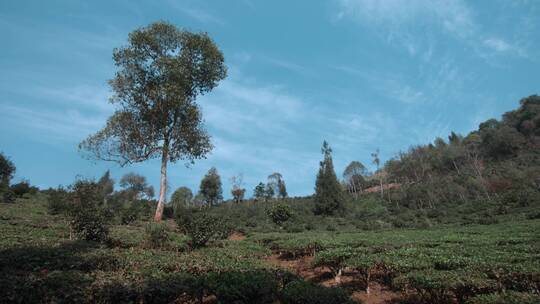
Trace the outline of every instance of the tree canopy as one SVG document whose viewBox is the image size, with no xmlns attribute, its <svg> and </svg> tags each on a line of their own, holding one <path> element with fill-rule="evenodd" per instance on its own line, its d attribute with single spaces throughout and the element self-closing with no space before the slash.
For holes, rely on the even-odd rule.
<svg viewBox="0 0 540 304">
<path fill-rule="evenodd" d="M 222 184 L 221 179 L 215 167 L 212 167 L 203 178 L 200 184 L 200 188 L 199 192 L 204 198 L 207 205 L 212 206 L 217 204 L 223 199 L 222 190 Z"/>
</svg>

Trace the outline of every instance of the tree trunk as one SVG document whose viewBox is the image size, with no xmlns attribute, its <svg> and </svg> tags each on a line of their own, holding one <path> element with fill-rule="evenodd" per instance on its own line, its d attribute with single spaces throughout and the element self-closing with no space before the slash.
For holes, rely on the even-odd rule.
<svg viewBox="0 0 540 304">
<path fill-rule="evenodd" d="M 382 178 L 378 181 L 380 181 L 380 189 L 381 199 L 383 199 L 384 192 L 383 191 L 383 183 Z"/>
<path fill-rule="evenodd" d="M 154 218 L 154 222 L 160 222 L 162 218 L 166 197 L 167 177 L 167 171 L 168 151 L 168 147 L 164 145 L 163 150 L 161 168 L 160 190 L 160 194 Z"/>
<path fill-rule="evenodd" d="M 340 269 L 337 271 L 337 275 L 336 273 L 334 280 L 335 278 L 335 283 L 338 284 L 342 283 L 341 282 L 342 270 L 342 268 L 338 268 Z"/>
</svg>

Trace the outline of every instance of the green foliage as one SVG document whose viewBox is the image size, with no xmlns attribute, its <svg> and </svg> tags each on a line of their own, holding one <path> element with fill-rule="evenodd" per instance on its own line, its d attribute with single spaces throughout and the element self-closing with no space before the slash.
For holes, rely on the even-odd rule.
<svg viewBox="0 0 540 304">
<path fill-rule="evenodd" d="M 357 161 L 353 161 L 344 169 L 343 176 L 348 192 L 356 196 L 362 192 L 363 188 L 367 186 L 364 176 L 368 175 L 368 170 L 361 162 Z"/>
<path fill-rule="evenodd" d="M 354 303 L 349 297 L 345 291 L 339 288 L 326 288 L 307 282 L 298 280 L 290 283 L 285 287 L 282 296 L 282 303 L 287 304 L 350 304 Z"/>
<path fill-rule="evenodd" d="M 504 293 L 496 293 L 476 296 L 465 303 L 469 304 L 536 304 L 540 303 L 540 296 L 527 293 L 513 292 L 508 292 Z"/>
<path fill-rule="evenodd" d="M 315 258 L 313 262 L 313 266 L 316 267 L 322 266 L 330 268 L 335 276 L 339 274 L 338 273 L 345 265 L 345 261 L 346 261 L 355 255 L 355 250 L 347 246 L 342 246 L 344 247 L 331 248 L 320 251 L 315 254 Z"/>
<path fill-rule="evenodd" d="M 148 184 L 145 177 L 141 175 L 134 173 L 127 173 L 121 178 L 120 182 L 120 186 L 130 195 L 132 200 L 140 199 L 144 197 L 148 198 L 152 198 L 154 195 L 154 190 L 153 186 L 149 185 Z M 106 189 L 111 186 L 107 182 L 106 185 Z"/>
<path fill-rule="evenodd" d="M 15 166 L 11 160 L 0 151 L 0 202 L 11 203 L 15 202 L 15 193 L 10 189 L 9 185 L 10 181 L 14 174 L 16 170 Z"/>
<path fill-rule="evenodd" d="M 218 173 L 216 168 L 212 167 L 203 178 L 200 184 L 200 188 L 199 192 L 204 198 L 207 205 L 212 206 L 217 204 L 223 199 L 222 190 L 222 186 L 221 179 Z"/>
<path fill-rule="evenodd" d="M 224 218 L 211 214 L 205 211 L 200 211 L 191 213 L 186 216 L 181 218 L 177 218 L 177 223 L 182 230 L 186 232 L 191 239 L 191 243 L 194 248 L 202 247 L 206 245 L 209 241 L 220 240 L 227 238 L 231 231 L 231 227 L 227 223 Z"/>
<path fill-rule="evenodd" d="M 264 183 L 260 182 L 254 189 L 253 194 L 253 198 L 258 201 L 263 200 L 265 197 L 265 187 Z"/>
<path fill-rule="evenodd" d="M 103 242 L 107 240 L 109 231 L 108 224 L 110 220 L 107 216 L 105 211 L 102 207 L 103 202 L 102 191 L 101 187 L 95 182 L 79 180 L 75 182 L 70 198 L 72 206 L 68 210 L 71 218 L 70 225 L 77 237 L 84 240 Z"/>
<path fill-rule="evenodd" d="M 315 208 L 314 210 L 315 214 L 327 215 L 331 215 L 343 209 L 344 200 L 341 186 L 338 181 L 334 169 L 331 155 L 332 151 L 327 142 L 325 141 L 322 148 L 322 152 L 324 156 L 324 160 L 320 162 L 320 168 L 316 178 L 315 197 L 314 196 L 315 204 Z"/>
<path fill-rule="evenodd" d="M 500 208 L 494 211 L 500 214 L 519 212 L 513 209 L 526 208 L 538 203 L 540 184 L 540 157 L 537 136 L 540 131 L 540 97 L 534 95 L 522 100 L 518 109 L 505 113 L 502 120 L 491 119 L 481 123 L 478 129 L 463 137 L 454 133 L 450 135 L 447 142 L 439 138 L 434 143 L 412 147 L 406 153 L 401 153 L 394 159 L 387 162 L 383 170 L 390 180 L 401 185 L 399 191 L 391 191 L 385 199 L 394 201 L 396 205 L 413 209 L 431 209 L 456 210 L 456 206 L 468 204 L 473 201 L 481 201 L 491 204 L 501 202 L 506 210 Z"/>
<path fill-rule="evenodd" d="M 0 152 L 0 183 L 4 184 L 4 183 L 8 186 L 9 186 L 9 182 L 15 173 L 16 169 L 15 165 L 13 163 L 4 153 Z"/>
<path fill-rule="evenodd" d="M 193 195 L 192 190 L 186 187 L 179 187 L 179 188 L 175 190 L 171 197 L 171 199 L 170 203 L 173 207 L 174 213 L 176 215 L 178 211 L 182 210 L 187 207 L 189 207 L 192 205 Z"/>
<path fill-rule="evenodd" d="M 247 271 L 249 272 L 229 272 L 217 274 L 210 274 L 207 278 L 207 282 L 210 292 L 215 295 L 220 303 L 233 303 L 244 304 L 257 303 L 266 304 L 275 303 L 278 295 L 278 285 L 276 279 L 272 274 L 265 272 Z"/>
<path fill-rule="evenodd" d="M 279 203 L 270 207 L 267 212 L 268 213 L 268 217 L 276 224 L 280 226 L 291 218 L 292 214 L 291 208 L 287 204 L 283 203 Z"/>
<path fill-rule="evenodd" d="M 169 234 L 167 230 L 166 224 L 160 223 L 151 222 L 146 225 L 145 230 L 145 238 L 146 242 L 150 248 L 161 248 L 165 247 L 170 238 Z"/>
<path fill-rule="evenodd" d="M 31 186 L 29 181 L 22 180 L 21 182 L 14 184 L 10 186 L 10 189 L 16 197 L 20 198 L 24 196 L 26 194 L 34 194 L 38 192 L 39 190 L 36 186 Z"/>
<path fill-rule="evenodd" d="M 68 191 L 61 187 L 56 188 L 58 189 L 50 189 L 46 191 L 48 196 L 47 201 L 48 202 L 47 206 L 49 214 L 53 215 L 64 214 L 64 215 L 68 214 L 70 206 L 69 201 Z"/>
</svg>

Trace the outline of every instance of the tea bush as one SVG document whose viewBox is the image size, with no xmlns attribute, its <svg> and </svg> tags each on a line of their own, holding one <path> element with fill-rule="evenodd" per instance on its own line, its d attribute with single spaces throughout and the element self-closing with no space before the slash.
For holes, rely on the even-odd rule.
<svg viewBox="0 0 540 304">
<path fill-rule="evenodd" d="M 215 295 L 220 303 L 231 303 L 244 304 L 259 303 L 264 304 L 275 303 L 278 296 L 278 285 L 274 276 L 267 272 L 247 271 L 249 272 L 228 272 L 216 274 L 209 274 L 206 279 L 210 293 Z"/>
<path fill-rule="evenodd" d="M 282 203 L 278 203 L 267 210 L 268 217 L 276 224 L 280 226 L 291 218 L 292 214 L 291 208 L 286 204 Z"/>
<path fill-rule="evenodd" d="M 161 248 L 165 247 L 170 238 L 169 234 L 167 230 L 166 224 L 160 223 L 151 222 L 146 225 L 145 230 L 145 240 L 147 245 L 151 248 Z"/>
<path fill-rule="evenodd" d="M 281 298 L 283 304 L 350 304 L 354 303 L 343 289 L 339 288 L 326 288 L 304 281 L 299 280 L 289 283 L 283 290 Z"/>
<path fill-rule="evenodd" d="M 180 229 L 186 232 L 191 239 L 191 243 L 194 248 L 203 247 L 210 241 L 226 239 L 232 231 L 232 227 L 221 217 L 209 213 L 205 211 L 200 211 L 191 213 L 187 216 L 181 218 L 177 217 L 177 223 Z"/>
</svg>

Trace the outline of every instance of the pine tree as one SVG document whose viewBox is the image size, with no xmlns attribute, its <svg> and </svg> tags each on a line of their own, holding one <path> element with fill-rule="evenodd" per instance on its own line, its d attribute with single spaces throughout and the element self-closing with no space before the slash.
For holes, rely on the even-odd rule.
<svg viewBox="0 0 540 304">
<path fill-rule="evenodd" d="M 343 197 L 342 190 L 334 170 L 332 158 L 332 150 L 325 140 L 322 147 L 322 154 L 324 155 L 324 159 L 320 163 L 319 171 L 317 175 L 315 191 L 315 208 L 314 210 L 315 214 L 326 215 L 331 215 L 343 209 Z"/>
</svg>

